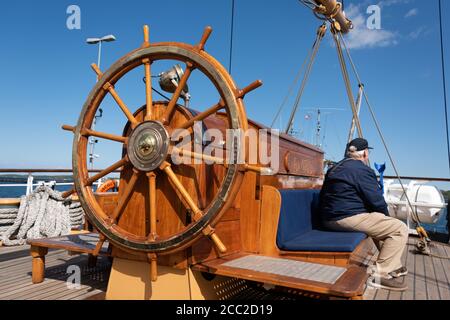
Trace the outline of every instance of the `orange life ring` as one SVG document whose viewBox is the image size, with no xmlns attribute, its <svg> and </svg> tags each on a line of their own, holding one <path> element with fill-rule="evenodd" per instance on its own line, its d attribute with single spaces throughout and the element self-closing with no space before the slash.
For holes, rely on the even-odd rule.
<svg viewBox="0 0 450 320">
<path fill-rule="evenodd" d="M 100 193 L 104 193 L 110 191 L 114 191 L 116 187 L 116 181 L 114 180 L 108 180 L 100 186 L 98 187 L 97 192 Z"/>
</svg>

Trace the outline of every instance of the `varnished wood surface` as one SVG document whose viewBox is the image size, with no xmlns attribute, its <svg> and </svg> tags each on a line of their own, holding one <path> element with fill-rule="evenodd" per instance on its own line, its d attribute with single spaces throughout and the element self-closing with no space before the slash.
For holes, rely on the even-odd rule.
<svg viewBox="0 0 450 320">
<path fill-rule="evenodd" d="M 29 240 L 27 243 L 33 247 L 40 248 L 59 249 L 66 250 L 71 252 L 91 254 L 94 253 L 97 244 L 99 240 L 99 235 L 95 233 L 88 233 L 84 234 L 64 236 L 62 237 L 42 239 L 33 240 Z M 99 254 L 107 255 L 106 249 L 104 249 L 99 251 Z M 84 241 L 85 237 L 89 239 L 89 241 Z"/>
<path fill-rule="evenodd" d="M 0 199 L 0 205 L 3 206 L 19 206 L 21 201 L 20 199 L 12 199 L 2 198 L 4 199 Z"/>
<path fill-rule="evenodd" d="M 408 290 L 402 293 L 384 290 L 377 290 L 368 286 L 363 299 L 370 300 L 450 300 L 450 260 L 445 260 L 427 256 L 419 255 L 415 253 L 415 245 L 418 239 L 412 236 L 409 240 L 408 247 L 403 258 L 404 265 L 408 267 L 409 273 L 405 280 L 408 286 Z M 450 256 L 450 246 L 438 243 L 431 251 L 442 256 Z M 371 258 L 372 262 L 376 260 L 377 253 Z"/>
<path fill-rule="evenodd" d="M 362 296 L 365 286 L 367 275 L 364 269 L 354 266 L 348 267 L 347 272 L 334 284 L 328 284 L 305 280 L 284 276 L 253 271 L 229 267 L 223 265 L 224 263 L 238 259 L 249 255 L 241 252 L 240 254 L 232 255 L 203 263 L 198 266 L 193 267 L 194 270 L 203 271 L 207 270 L 209 273 L 225 276 L 237 277 L 244 280 L 254 281 L 311 292 L 335 297 L 352 298 Z"/>
</svg>

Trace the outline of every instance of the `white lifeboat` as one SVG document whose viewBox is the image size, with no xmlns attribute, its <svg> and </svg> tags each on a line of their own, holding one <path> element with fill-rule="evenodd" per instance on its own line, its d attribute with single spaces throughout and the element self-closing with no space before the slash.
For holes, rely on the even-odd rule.
<svg viewBox="0 0 450 320">
<path fill-rule="evenodd" d="M 406 192 L 413 207 L 420 219 L 421 223 L 428 224 L 436 224 L 447 205 L 445 202 L 442 192 L 434 186 L 428 185 L 422 182 L 412 181 L 409 185 L 405 186 Z M 395 180 L 385 180 L 384 185 L 384 195 L 389 208 L 389 214 L 391 216 L 404 221 L 410 221 L 411 210 L 401 184 L 395 184 Z"/>
</svg>

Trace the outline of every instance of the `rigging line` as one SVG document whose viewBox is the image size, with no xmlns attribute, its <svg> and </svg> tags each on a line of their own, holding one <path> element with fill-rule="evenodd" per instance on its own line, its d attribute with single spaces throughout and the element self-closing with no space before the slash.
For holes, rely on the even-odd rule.
<svg viewBox="0 0 450 320">
<path fill-rule="evenodd" d="M 364 137 L 362 128 L 358 114 L 353 94 L 352 90 L 346 62 L 342 50 L 342 48 L 339 36 L 342 36 L 341 32 L 337 31 L 333 34 L 333 39 L 335 40 L 335 44 L 337 49 L 338 56 L 343 76 L 348 98 L 352 111 L 359 137 L 362 138 Z M 336 32 L 340 34 L 338 36 Z"/>
<path fill-rule="evenodd" d="M 448 109 L 447 98 L 446 78 L 445 67 L 445 61 L 443 35 L 443 28 L 442 9 L 442 5 L 441 0 L 439 0 L 439 11 L 440 33 L 440 39 L 441 53 L 442 75 L 443 82 L 444 100 L 446 130 L 447 146 L 449 166 L 449 172 L 450 170 L 450 137 L 449 132 L 450 134 L 449 121 Z"/>
<path fill-rule="evenodd" d="M 308 8 L 312 10 L 313 10 L 318 7 L 318 5 L 308 0 L 299 0 L 300 2 L 301 3 L 307 7 Z"/>
<path fill-rule="evenodd" d="M 167 100 L 168 101 L 172 100 L 166 96 L 156 89 L 154 88 L 152 88 L 152 90 L 163 98 Z"/>
<path fill-rule="evenodd" d="M 234 32 L 234 27 L 235 9 L 235 0 L 232 0 L 231 17 L 231 31 L 230 44 L 229 63 L 229 72 L 230 76 L 232 72 L 232 66 L 233 50 Z"/>
<path fill-rule="evenodd" d="M 421 226 L 421 222 L 417 212 L 412 205 L 411 201 L 408 195 L 398 170 L 395 162 L 389 149 L 385 138 L 380 125 L 377 119 L 367 94 L 364 85 L 362 91 L 364 98 L 373 120 L 376 128 L 381 139 L 390 161 L 393 168 L 400 184 L 405 195 L 409 206 L 413 214 L 413 218 L 414 222 L 418 224 L 419 228 Z M 362 85 L 361 77 L 360 79 L 355 63 L 354 63 L 349 50 L 343 37 L 340 32 L 339 35 L 343 44 L 355 75 L 359 84 Z"/>
<path fill-rule="evenodd" d="M 290 96 L 291 96 L 293 91 L 299 80 L 301 75 L 302 75 L 307 63 L 311 56 L 316 44 L 317 40 L 317 37 L 316 40 L 313 45 L 310 49 L 295 79 L 288 92 L 288 93 L 283 102 L 279 108 L 277 113 L 271 125 L 271 128 L 273 128 L 276 122 L 281 115 L 282 112 L 287 103 Z"/>
<path fill-rule="evenodd" d="M 322 40 L 324 35 L 321 35 L 319 32 L 318 36 L 310 61 L 303 79 L 302 84 L 296 99 L 293 110 L 290 117 L 287 128 L 286 127 L 285 133 L 288 134 L 292 128 L 294 123 L 295 115 L 297 114 L 300 103 L 302 97 L 314 63 L 316 57 Z"/>
</svg>

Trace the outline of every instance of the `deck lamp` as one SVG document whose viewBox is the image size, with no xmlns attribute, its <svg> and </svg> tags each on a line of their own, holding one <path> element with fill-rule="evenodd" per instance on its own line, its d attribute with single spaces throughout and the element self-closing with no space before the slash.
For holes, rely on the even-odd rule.
<svg viewBox="0 0 450 320">
<path fill-rule="evenodd" d="M 99 45 L 98 56 L 98 61 L 97 65 L 100 69 L 101 65 L 101 61 L 102 43 L 105 42 L 111 42 L 116 41 L 116 37 L 115 36 L 111 34 L 112 35 L 108 35 L 101 38 L 90 38 L 86 39 L 86 43 L 89 44 L 94 45 L 92 44 L 97 44 Z"/>
<path fill-rule="evenodd" d="M 159 84 L 162 90 L 169 93 L 174 93 L 177 89 L 180 82 L 184 74 L 182 67 L 178 64 L 167 71 L 160 74 L 159 76 L 160 80 L 159 79 Z M 186 102 L 189 101 L 191 97 L 189 93 L 189 88 L 187 84 L 183 90 L 181 94 L 182 97 Z"/>
</svg>

